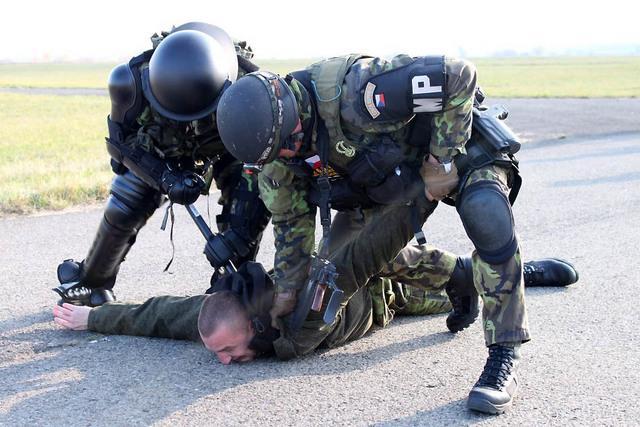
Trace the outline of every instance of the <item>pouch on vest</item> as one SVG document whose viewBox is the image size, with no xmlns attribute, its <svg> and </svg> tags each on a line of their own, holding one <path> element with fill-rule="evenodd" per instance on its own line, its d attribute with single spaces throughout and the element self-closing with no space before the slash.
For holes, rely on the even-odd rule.
<svg viewBox="0 0 640 427">
<path fill-rule="evenodd" d="M 403 151 L 397 143 L 388 137 L 382 136 L 379 141 L 364 148 L 348 166 L 348 170 L 349 178 L 354 184 L 366 187 L 376 186 L 382 183 L 389 174 L 394 173 L 394 169 L 402 162 L 404 158 Z"/>
<path fill-rule="evenodd" d="M 331 182 L 330 196 L 331 208 L 339 211 L 357 208 L 368 208 L 374 205 L 367 195 L 361 190 L 355 187 L 347 179 L 339 179 Z M 318 206 L 321 202 L 321 191 L 314 180 L 308 193 L 308 197 L 307 201 L 314 206 Z"/>
<path fill-rule="evenodd" d="M 388 175 L 380 185 L 366 188 L 366 192 L 369 198 L 374 202 L 381 205 L 407 204 L 419 197 L 423 197 L 424 186 L 418 171 L 412 167 L 403 163 L 396 167 L 394 171 Z"/>
</svg>

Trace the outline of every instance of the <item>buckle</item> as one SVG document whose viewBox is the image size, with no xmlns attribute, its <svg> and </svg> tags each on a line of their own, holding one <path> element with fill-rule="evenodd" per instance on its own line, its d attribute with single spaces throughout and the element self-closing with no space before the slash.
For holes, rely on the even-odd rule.
<svg viewBox="0 0 640 427">
<path fill-rule="evenodd" d="M 317 181 L 319 189 L 324 192 L 329 192 L 331 189 L 331 185 L 329 179 L 329 177 L 323 174 L 317 178 Z"/>
</svg>

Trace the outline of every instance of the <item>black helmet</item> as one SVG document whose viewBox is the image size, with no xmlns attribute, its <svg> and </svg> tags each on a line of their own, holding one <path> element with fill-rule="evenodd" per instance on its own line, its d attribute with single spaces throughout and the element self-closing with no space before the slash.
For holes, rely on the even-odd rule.
<svg viewBox="0 0 640 427">
<path fill-rule="evenodd" d="M 235 45 L 231 37 L 221 28 L 213 25 L 201 22 L 188 22 L 173 29 L 171 33 L 187 30 L 193 30 L 202 32 L 214 38 L 223 48 L 228 59 L 229 71 L 229 78 L 231 82 L 235 82 L 238 74 L 238 63 Z"/>
<path fill-rule="evenodd" d="M 291 135 L 298 123 L 298 109 L 295 97 L 285 80 L 275 74 L 264 71 L 259 71 L 248 74 L 241 78 L 221 95 L 216 117 L 218 130 L 223 143 L 228 151 L 235 157 L 246 164 L 262 165 L 275 160 L 285 140 Z"/>
<path fill-rule="evenodd" d="M 215 36 L 197 29 L 182 28 L 193 23 L 178 28 L 164 39 L 152 54 L 148 69 L 143 71 L 143 93 L 154 109 L 167 118 L 179 121 L 190 121 L 202 118 L 215 111 L 220 93 L 237 77 L 237 61 L 233 48 L 232 41 L 230 48 L 223 35 L 227 34 L 223 32 Z"/>
</svg>

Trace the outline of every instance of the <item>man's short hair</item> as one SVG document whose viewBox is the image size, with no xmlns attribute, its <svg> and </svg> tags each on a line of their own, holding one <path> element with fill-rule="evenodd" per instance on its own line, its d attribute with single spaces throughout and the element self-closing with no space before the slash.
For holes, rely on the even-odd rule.
<svg viewBox="0 0 640 427">
<path fill-rule="evenodd" d="M 198 320 L 198 327 L 201 337 L 210 337 L 222 323 L 239 325 L 244 321 L 248 321 L 248 313 L 237 295 L 227 290 L 222 290 L 214 293 L 206 297 L 200 309 Z"/>
</svg>

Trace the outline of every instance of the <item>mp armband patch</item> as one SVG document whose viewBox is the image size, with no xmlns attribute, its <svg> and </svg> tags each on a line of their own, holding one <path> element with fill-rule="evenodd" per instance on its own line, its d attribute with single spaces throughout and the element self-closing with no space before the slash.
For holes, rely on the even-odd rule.
<svg viewBox="0 0 640 427">
<path fill-rule="evenodd" d="M 413 113 L 433 113 L 442 112 L 444 105 L 446 76 L 445 78 L 444 57 L 425 57 L 415 61 L 419 63 L 410 74 L 412 106 Z"/>
<path fill-rule="evenodd" d="M 435 113 L 443 111 L 446 94 L 446 79 L 443 56 L 437 57 L 421 57 L 406 65 L 385 72 L 372 77 L 366 82 L 361 90 L 364 109 L 373 120 L 378 123 L 398 121 L 404 121 L 419 113 Z"/>
</svg>

